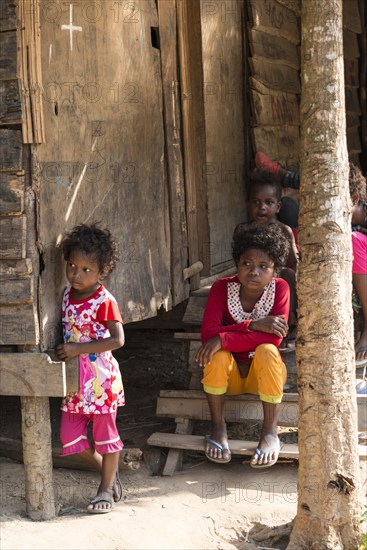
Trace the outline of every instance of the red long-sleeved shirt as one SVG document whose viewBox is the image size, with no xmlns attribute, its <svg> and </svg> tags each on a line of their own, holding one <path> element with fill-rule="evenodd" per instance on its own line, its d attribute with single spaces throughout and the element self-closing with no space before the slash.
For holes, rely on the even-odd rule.
<svg viewBox="0 0 367 550">
<path fill-rule="evenodd" d="M 251 319 L 240 322 L 237 322 L 230 313 L 228 307 L 228 283 L 239 283 L 238 276 L 231 277 L 220 279 L 214 283 L 210 291 L 203 318 L 201 331 L 202 341 L 204 343 L 211 338 L 219 335 L 221 340 L 221 348 L 232 352 L 238 361 L 246 363 L 252 362 L 249 353 L 254 352 L 257 346 L 264 343 L 270 343 L 278 347 L 283 339 L 274 334 L 258 331 L 252 331 L 248 327 L 252 321 Z M 288 283 L 282 279 L 275 279 L 275 293 L 274 304 L 268 315 L 272 316 L 284 314 L 287 321 L 289 314 L 289 299 L 290 293 Z"/>
</svg>

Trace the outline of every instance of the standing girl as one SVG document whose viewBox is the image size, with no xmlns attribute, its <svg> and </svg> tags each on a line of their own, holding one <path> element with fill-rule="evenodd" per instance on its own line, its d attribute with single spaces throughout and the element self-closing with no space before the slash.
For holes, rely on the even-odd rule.
<svg viewBox="0 0 367 550">
<path fill-rule="evenodd" d="M 69 283 L 64 293 L 62 307 L 62 318 L 64 337 L 64 343 L 55 347 L 58 358 L 67 361 L 79 355 L 80 377 L 79 392 L 69 394 L 62 400 L 60 437 L 63 445 L 62 456 L 77 454 L 90 465 L 102 474 L 96 497 L 90 501 L 87 511 L 91 513 L 108 513 L 112 508 L 112 499 L 116 502 L 122 499 L 122 488 L 118 470 L 119 452 L 123 447 L 116 425 L 117 407 L 124 405 L 124 393 L 119 366 L 111 351 L 120 348 L 124 343 L 123 323 L 116 300 L 100 282 L 112 271 L 118 259 L 117 246 L 107 229 L 102 230 L 96 224 L 88 225 L 81 224 L 68 233 L 60 244 L 66 263 L 66 276 Z M 93 421 L 94 449 L 87 438 L 87 426 Z"/>
</svg>

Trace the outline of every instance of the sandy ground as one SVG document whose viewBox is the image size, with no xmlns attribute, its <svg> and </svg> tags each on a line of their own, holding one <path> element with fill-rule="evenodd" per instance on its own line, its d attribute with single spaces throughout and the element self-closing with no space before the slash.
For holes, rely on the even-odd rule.
<svg viewBox="0 0 367 550">
<path fill-rule="evenodd" d="M 279 464 L 266 471 L 255 471 L 238 459 L 234 459 L 230 464 L 219 466 L 200 459 L 184 465 L 184 470 L 171 477 L 152 476 L 144 465 L 139 470 L 123 472 L 125 499 L 116 505 L 111 513 L 97 516 L 84 513 L 89 498 L 95 494 L 99 476 L 92 473 L 72 470 L 54 469 L 56 503 L 59 514 L 57 520 L 46 522 L 33 522 L 26 518 L 25 510 L 23 466 L 3 458 L 1 462 L 2 491 L 1 496 L 1 550 L 44 549 L 102 549 L 106 550 L 141 549 L 231 549 L 250 550 L 258 547 L 252 540 L 251 530 L 258 521 L 263 525 L 280 525 L 292 520 L 296 512 L 296 496 L 297 468 L 295 464 Z M 286 548 L 281 542 L 271 548 Z"/>
</svg>

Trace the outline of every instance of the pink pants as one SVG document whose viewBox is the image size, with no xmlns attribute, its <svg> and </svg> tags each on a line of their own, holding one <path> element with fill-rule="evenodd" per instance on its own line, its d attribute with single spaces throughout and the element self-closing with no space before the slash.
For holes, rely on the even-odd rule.
<svg viewBox="0 0 367 550">
<path fill-rule="evenodd" d="M 62 411 L 61 415 L 60 438 L 63 445 L 61 456 L 79 453 L 92 446 L 87 437 L 88 426 L 89 422 L 93 421 L 93 431 L 94 447 L 101 455 L 120 451 L 123 447 L 116 425 L 116 420 L 117 412 L 104 414 L 85 414 L 73 413 Z"/>
</svg>

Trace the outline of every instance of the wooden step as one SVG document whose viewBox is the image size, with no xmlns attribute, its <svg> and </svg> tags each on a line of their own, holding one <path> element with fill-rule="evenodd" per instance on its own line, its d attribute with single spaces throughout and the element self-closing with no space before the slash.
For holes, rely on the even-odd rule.
<svg viewBox="0 0 367 550">
<path fill-rule="evenodd" d="M 157 400 L 157 416 L 180 418 L 188 418 L 196 420 L 210 420 L 210 414 L 205 393 L 199 390 L 162 390 Z M 242 422 L 246 420 L 263 420 L 263 415 L 262 404 L 258 396 L 247 394 L 234 396 L 227 396 L 225 402 L 225 417 L 228 422 Z M 296 393 L 285 393 L 279 407 L 279 417 L 278 426 L 294 427 L 298 425 L 298 401 L 299 395 Z M 367 431 L 367 396 L 363 395 L 357 395 L 358 417 L 358 431 Z"/>
<path fill-rule="evenodd" d="M 195 435 L 161 433 L 157 432 L 151 435 L 148 440 L 148 444 L 153 446 L 164 447 L 181 450 L 192 450 L 205 452 L 205 440 L 203 436 Z M 229 440 L 229 447 L 233 455 L 247 456 L 253 454 L 257 446 L 258 442 L 251 441 Z M 298 446 L 295 444 L 284 444 L 279 454 L 280 458 L 297 459 L 299 455 L 298 450 Z M 359 445 L 359 455 L 360 459 L 365 460 L 367 459 L 367 446 Z"/>
</svg>

